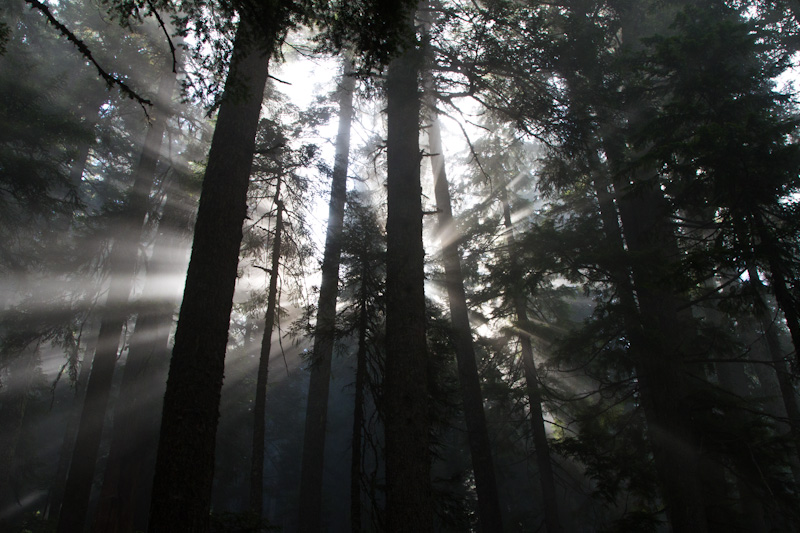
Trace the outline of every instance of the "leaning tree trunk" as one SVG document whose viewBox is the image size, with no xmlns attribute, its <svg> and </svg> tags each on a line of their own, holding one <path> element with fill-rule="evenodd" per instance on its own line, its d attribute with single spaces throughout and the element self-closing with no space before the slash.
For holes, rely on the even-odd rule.
<svg viewBox="0 0 800 533">
<path fill-rule="evenodd" d="M 203 532 L 208 530 L 216 437 L 225 355 L 243 224 L 246 214 L 246 198 L 255 144 L 256 133 L 274 35 L 263 35 L 255 42 L 254 36 L 257 32 L 244 16 L 239 28 L 232 55 L 230 69 L 207 164 L 195 227 L 194 239 L 167 382 L 153 488 L 149 527 L 150 533 L 171 533 L 177 531 Z M 277 13 L 277 0 L 269 5 Z"/>
<path fill-rule="evenodd" d="M 783 313 L 795 350 L 795 361 L 800 363 L 800 318 L 795 300 L 791 293 L 787 283 L 787 278 L 780 252 L 780 247 L 775 236 L 770 231 L 764 218 L 761 213 L 755 213 L 752 217 L 753 224 L 769 269 L 770 283 L 775 299 Z"/>
<path fill-rule="evenodd" d="M 749 282 L 755 295 L 755 313 L 765 337 L 768 351 L 777 379 L 790 430 L 795 448 L 795 457 L 793 463 L 793 468 L 796 482 L 800 482 L 797 464 L 800 459 L 800 408 L 797 401 L 797 393 L 792 381 L 792 376 L 787 366 L 778 334 L 777 325 L 770 315 L 768 305 L 764 298 L 765 289 L 757 270 L 751 263 L 748 267 Z"/>
<path fill-rule="evenodd" d="M 265 446 L 266 390 L 267 386 L 272 333 L 274 327 L 278 296 L 278 289 L 279 269 L 283 228 L 283 204 L 280 196 L 281 181 L 278 177 L 274 199 L 276 207 L 276 218 L 271 258 L 270 282 L 268 292 L 268 301 L 259 360 L 254 407 L 254 425 L 252 445 L 250 480 L 250 509 L 256 516 L 261 517 L 263 512 L 263 477 Z"/>
<path fill-rule="evenodd" d="M 110 282 L 105 311 L 101 320 L 97 345 L 86 389 L 85 398 L 67 481 L 57 531 L 63 533 L 82 531 L 86 518 L 104 422 L 120 340 L 129 310 L 128 300 L 132 287 L 137 262 L 142 229 L 149 206 L 149 195 L 153 185 L 164 128 L 165 117 L 151 125 L 147 132 L 139 161 L 134 172 L 134 181 L 129 194 L 128 205 L 115 225 L 115 239 L 109 252 Z M 174 76 L 165 76 L 160 83 L 158 93 L 159 100 L 169 99 L 174 85 Z"/>
<path fill-rule="evenodd" d="M 424 252 L 422 242 L 422 214 L 420 177 L 418 72 L 421 58 L 418 49 L 411 43 L 389 66 L 387 77 L 387 102 L 388 125 L 387 154 L 388 171 L 387 180 L 388 211 L 387 222 L 386 333 L 386 363 L 384 387 L 384 404 L 386 451 L 386 504 L 387 528 L 392 531 L 425 532 L 433 530 L 432 519 L 429 437 L 428 367 L 425 325 L 424 268 Z M 413 32 L 413 24 L 409 19 L 409 33 Z"/>
<path fill-rule="evenodd" d="M 351 74 L 352 66 L 350 60 L 345 60 L 339 92 L 339 126 L 336 142 L 336 149 L 329 204 L 329 214 L 322 268 L 316 327 L 314 337 L 304 438 L 299 499 L 300 505 L 298 531 L 303 532 L 319 531 L 321 519 L 324 453 L 332 352 L 334 343 L 337 299 L 338 295 L 339 269 L 346 189 L 355 79 Z"/>
<path fill-rule="evenodd" d="M 434 190 L 438 216 L 438 230 L 442 243 L 442 254 L 445 273 L 445 280 L 453 329 L 459 380 L 461 387 L 463 407 L 476 485 L 480 526 L 483 532 L 499 532 L 503 530 L 497 485 L 485 415 L 479 375 L 473 343 L 458 244 L 458 235 L 453 217 L 448 183 L 446 175 L 439 120 L 431 104 L 433 115 L 431 125 L 427 128 L 434 183 Z"/>
<path fill-rule="evenodd" d="M 608 265 L 621 305 L 625 330 L 628 335 L 657 472 L 673 531 L 707 531 L 707 522 L 698 473 L 700 466 L 699 452 L 688 424 L 686 375 L 682 366 L 679 342 L 684 333 L 678 329 L 676 299 L 662 283 L 671 260 L 663 254 L 663 247 L 675 239 L 665 219 L 664 204 L 657 191 L 648 191 L 642 194 L 618 195 L 616 203 L 598 157 L 591 157 L 595 175 L 594 186 L 604 231 L 610 249 L 621 255 L 626 255 L 625 246 L 633 254 L 651 259 L 647 265 L 629 260 L 623 262 L 615 261 Z M 613 142 L 605 139 L 605 149 L 612 164 L 621 158 Z"/>
</svg>

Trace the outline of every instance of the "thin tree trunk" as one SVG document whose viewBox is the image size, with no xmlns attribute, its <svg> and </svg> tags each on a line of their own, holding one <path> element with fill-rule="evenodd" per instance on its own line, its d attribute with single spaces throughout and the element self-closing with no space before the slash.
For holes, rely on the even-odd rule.
<svg viewBox="0 0 800 533">
<path fill-rule="evenodd" d="M 263 35 L 257 42 L 267 46 L 255 46 L 253 37 L 257 32 L 244 16 L 238 30 L 225 92 L 211 146 L 198 210 L 192 251 L 167 382 L 153 488 L 149 527 L 150 533 L 172 533 L 178 531 L 204 532 L 208 530 L 214 466 L 215 443 L 229 323 L 244 219 L 246 214 L 246 198 L 255 144 L 256 133 L 274 35 Z M 234 99 L 230 93 L 235 89 L 240 97 Z M 269 5 L 277 12 L 277 1 Z"/>
<path fill-rule="evenodd" d="M 134 172 L 134 180 L 123 217 L 117 224 L 116 238 L 109 251 L 110 283 L 105 310 L 100 326 L 97 346 L 87 385 L 84 405 L 66 485 L 64 499 L 57 529 L 58 533 L 70 533 L 82 531 L 86 520 L 97 458 L 120 340 L 129 310 L 128 301 L 132 286 L 137 261 L 142 228 L 148 211 L 149 195 L 153 185 L 164 128 L 165 119 L 156 121 L 148 129 L 140 157 Z M 163 79 L 159 87 L 159 97 L 163 97 L 164 92 L 171 94 L 175 78 L 171 76 Z"/>
<path fill-rule="evenodd" d="M 434 191 L 438 214 L 438 230 L 442 243 L 442 252 L 449 306 L 455 340 L 456 357 L 468 438 L 476 484 L 479 516 L 481 531 L 488 532 L 503 532 L 503 527 L 495 473 L 480 384 L 480 378 L 474 349 L 458 246 L 458 235 L 453 217 L 438 118 L 434 111 L 431 125 L 427 128 L 434 181 Z"/>
<path fill-rule="evenodd" d="M 157 438 L 158 425 L 153 423 L 160 411 L 168 352 L 169 336 L 177 301 L 163 301 L 163 277 L 174 273 L 173 269 L 183 251 L 183 236 L 176 236 L 188 223 L 189 212 L 169 194 L 159 226 L 159 234 L 148 266 L 146 282 L 121 381 L 119 397 L 116 404 L 111 445 L 98 507 L 93 524 L 93 530 L 99 533 L 130 532 L 146 528 L 147 510 L 149 506 L 149 482 L 151 478 Z"/>
<path fill-rule="evenodd" d="M 364 422 L 364 402 L 365 396 L 364 391 L 367 379 L 367 337 L 368 323 L 367 296 L 365 292 L 365 287 L 362 283 L 359 307 L 358 344 L 357 348 L 354 411 L 351 446 L 352 450 L 351 460 L 350 501 L 351 532 L 356 533 L 362 533 L 361 484 L 362 468 L 362 434 Z M 368 267 L 366 260 L 363 266 Z M 365 272 L 365 276 L 369 274 Z"/>
<path fill-rule="evenodd" d="M 90 337 L 92 344 L 86 347 L 75 386 L 75 397 L 69 410 L 68 418 L 63 440 L 61 446 L 54 480 L 51 485 L 46 506 L 45 515 L 48 520 L 54 521 L 58 518 L 63 500 L 66 482 L 76 437 L 85 395 L 85 385 L 88 380 L 89 373 L 91 366 L 91 358 L 94 354 L 97 337 L 96 333 Z"/>
<path fill-rule="evenodd" d="M 562 532 L 555 479 L 545 427 L 538 373 L 534 359 L 531 338 L 526 334 L 520 334 L 519 339 L 529 405 L 530 419 L 540 483 L 542 490 L 542 500 L 546 530 L 550 533 Z M 504 222 L 507 233 L 507 241 L 512 267 L 518 274 L 511 279 L 516 281 L 519 276 L 520 264 L 514 252 L 515 241 L 510 206 L 504 189 L 501 193 Z M 529 323 L 526 298 L 520 291 L 513 288 L 511 290 L 516 319 L 523 332 L 529 332 Z"/>
<path fill-rule="evenodd" d="M 388 162 L 387 190 L 388 196 L 386 306 L 386 365 L 384 387 L 386 454 L 387 527 L 390 531 L 423 533 L 433 530 L 432 519 L 429 435 L 428 368 L 425 326 L 426 318 L 425 311 L 420 173 L 418 72 L 421 60 L 419 50 L 412 44 L 390 63 L 387 76 L 388 122 L 387 156 Z M 409 35 L 413 30 L 413 22 L 409 20 Z"/>
<path fill-rule="evenodd" d="M 250 510 L 260 518 L 263 513 L 263 475 L 265 447 L 266 388 L 267 386 L 272 333 L 274 327 L 278 296 L 278 289 L 279 269 L 283 228 L 283 204 L 280 196 L 281 182 L 280 177 L 277 182 L 274 200 L 277 209 L 271 258 L 270 282 L 268 292 L 268 301 L 259 360 L 254 408 L 254 425 L 252 447 L 250 479 Z"/>
<path fill-rule="evenodd" d="M 324 453 L 332 354 L 334 342 L 341 251 L 342 245 L 341 241 L 346 195 L 346 185 L 349 157 L 350 134 L 353 111 L 353 97 L 355 78 L 351 75 L 352 63 L 345 59 L 339 91 L 339 125 L 336 142 L 336 149 L 329 204 L 329 213 L 325 247 L 321 272 L 321 281 L 311 366 L 307 409 L 305 425 L 299 501 L 300 505 L 298 530 L 305 533 L 318 532 L 321 522 Z"/>
</svg>

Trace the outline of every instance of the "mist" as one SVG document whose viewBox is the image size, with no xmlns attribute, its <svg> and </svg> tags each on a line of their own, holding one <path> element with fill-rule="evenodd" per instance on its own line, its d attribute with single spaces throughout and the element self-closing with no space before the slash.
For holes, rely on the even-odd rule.
<svg viewBox="0 0 800 533">
<path fill-rule="evenodd" d="M 12 532 L 421 532 L 796 531 L 800 522 L 800 407 L 797 388 L 800 335 L 799 112 L 794 80 L 800 15 L 789 2 L 465 2 L 155 1 L 149 2 L 12 0 L 0 9 L 0 528 Z"/>
</svg>

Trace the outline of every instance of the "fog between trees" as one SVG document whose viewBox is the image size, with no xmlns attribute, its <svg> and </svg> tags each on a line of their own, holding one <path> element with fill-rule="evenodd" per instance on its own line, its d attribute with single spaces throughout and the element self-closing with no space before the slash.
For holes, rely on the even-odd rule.
<svg viewBox="0 0 800 533">
<path fill-rule="evenodd" d="M 800 322 L 797 108 L 794 74 L 800 31 L 800 12 L 794 2 L 446 1 L 186 0 L 49 2 L 13 0 L 0 7 L 0 525 L 2 531 L 117 532 L 349 531 L 746 532 L 795 531 L 800 523 L 800 410 L 797 393 Z"/>
</svg>

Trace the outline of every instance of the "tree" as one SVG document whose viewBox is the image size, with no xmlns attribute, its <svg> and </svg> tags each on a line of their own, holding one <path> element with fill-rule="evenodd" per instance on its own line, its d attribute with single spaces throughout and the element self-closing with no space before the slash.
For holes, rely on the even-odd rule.
<svg viewBox="0 0 800 533">
<path fill-rule="evenodd" d="M 100 498 L 92 526 L 94 531 L 136 531 L 145 527 L 150 500 L 149 482 L 152 472 L 157 440 L 158 420 L 152 415 L 159 412 L 168 359 L 170 334 L 177 302 L 164 292 L 164 278 L 175 274 L 175 268 L 182 266 L 194 210 L 186 194 L 191 188 L 186 179 L 180 179 L 179 172 L 173 169 L 167 188 L 164 206 L 159 218 L 153 251 L 147 263 L 145 286 L 136 307 L 137 312 L 135 328 L 130 337 L 128 354 L 123 368 L 118 398 L 115 405 L 113 430 Z"/>
<path fill-rule="evenodd" d="M 263 493 L 264 444 L 265 434 L 266 392 L 271 341 L 278 302 L 278 283 L 284 225 L 283 219 L 284 209 L 283 200 L 281 196 L 281 181 L 280 176 L 276 182 L 274 201 L 276 208 L 274 234 L 272 242 L 270 276 L 267 304 L 262 341 L 259 360 L 254 408 L 254 424 L 250 482 L 250 507 L 255 516 L 262 516 Z"/>
<path fill-rule="evenodd" d="M 472 336 L 458 246 L 460 241 L 453 217 L 439 122 L 434 109 L 431 105 L 432 121 L 427 130 L 434 178 L 434 187 L 438 216 L 438 232 L 442 241 L 442 255 L 450 312 L 455 338 L 456 354 L 469 442 L 476 482 L 481 529 L 485 531 L 499 531 L 503 530 L 490 442 L 486 423 L 475 351 L 473 347 Z"/>
<path fill-rule="evenodd" d="M 348 197 L 342 236 L 342 247 L 343 287 L 344 305 L 339 314 L 340 327 L 337 332 L 343 339 L 355 335 L 356 343 L 353 420 L 351 436 L 350 487 L 350 511 L 351 529 L 354 533 L 364 531 L 363 521 L 365 513 L 362 504 L 362 493 L 365 488 L 374 507 L 377 498 L 374 480 L 364 469 L 364 463 L 368 456 L 369 447 L 375 447 L 375 441 L 379 436 L 369 429 L 376 426 L 369 421 L 380 415 L 374 408 L 371 418 L 369 406 L 379 404 L 380 381 L 383 373 L 383 354 L 380 338 L 383 334 L 385 257 L 385 240 L 382 226 L 373 207 L 369 205 L 369 194 L 352 192 Z"/>
<path fill-rule="evenodd" d="M 336 140 L 336 152 L 332 176 L 326 239 L 322 267 L 322 274 L 313 349 L 303 452 L 303 464 L 301 473 L 299 531 L 316 531 L 320 527 L 321 513 L 322 480 L 330 370 L 335 334 L 336 310 L 339 282 L 339 268 L 346 193 L 351 124 L 353 115 L 353 94 L 355 86 L 351 62 L 345 59 L 339 90 L 339 127 Z"/>
<path fill-rule="evenodd" d="M 387 144 L 387 205 L 386 348 L 386 365 L 384 387 L 384 403 L 386 454 L 387 527 L 397 531 L 431 531 L 432 527 L 430 472 L 427 352 L 425 332 L 425 313 L 420 176 L 419 119 L 420 100 L 418 82 L 421 55 L 412 35 L 412 18 L 409 12 L 406 42 L 401 54 L 389 64 L 386 80 L 388 133 Z"/>
<path fill-rule="evenodd" d="M 149 198 L 155 177 L 155 171 L 166 121 L 165 113 L 149 130 L 143 145 L 140 159 L 134 171 L 134 179 L 125 208 L 115 228 L 115 241 L 109 252 L 110 284 L 104 317 L 101 321 L 96 350 L 86 388 L 86 394 L 69 473 L 66 483 L 64 500 L 59 519 L 58 530 L 63 532 L 81 530 L 86 519 L 92 483 L 112 381 L 119 343 L 127 316 L 127 305 L 137 263 L 142 227 L 149 210 Z M 170 101 L 174 83 L 174 75 L 168 75 L 163 78 L 157 93 L 161 102 Z"/>
<path fill-rule="evenodd" d="M 246 205 L 247 188 L 253 156 L 256 130 L 267 76 L 267 67 L 280 24 L 282 6 L 277 2 L 270 2 L 268 7 L 273 17 L 273 34 L 256 37 L 254 24 L 244 16 L 238 30 L 225 91 L 244 87 L 245 96 L 224 98 L 221 104 L 206 169 L 195 228 L 192 251 L 169 371 L 156 464 L 149 530 L 156 532 L 165 532 L 188 528 L 197 531 L 207 531 L 214 463 L 215 440 L 229 321 Z"/>
</svg>

